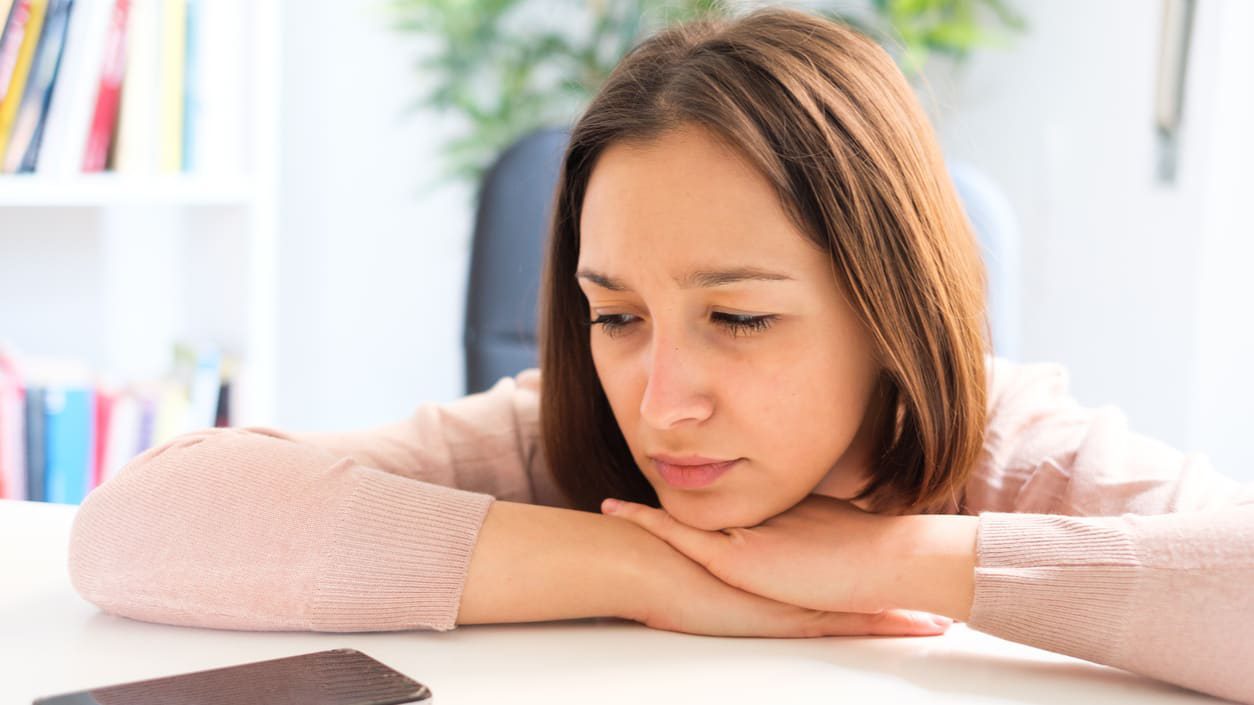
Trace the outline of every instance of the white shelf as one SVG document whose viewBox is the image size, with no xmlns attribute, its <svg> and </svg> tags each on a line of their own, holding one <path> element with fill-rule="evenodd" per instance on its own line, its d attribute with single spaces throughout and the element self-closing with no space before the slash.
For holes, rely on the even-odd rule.
<svg viewBox="0 0 1254 705">
<path fill-rule="evenodd" d="M 34 175 L 0 175 L 0 207 L 95 207 L 125 205 L 165 205 L 184 206 L 207 205 L 247 205 L 254 199 L 251 181 L 245 178 L 208 177 L 173 173 L 144 176 L 104 173 L 61 177 Z"/>
<path fill-rule="evenodd" d="M 0 184 L 0 337 L 21 350 L 39 356 L 71 357 L 125 378 L 144 379 L 166 372 L 174 342 L 211 342 L 238 356 L 240 397 L 231 420 L 237 425 L 269 425 L 274 422 L 277 392 L 278 294 L 278 168 L 280 71 L 279 0 L 213 0 L 214 12 L 201 13 L 203 58 L 201 78 L 204 137 L 215 148 L 195 163 L 206 170 L 199 173 L 2 174 Z"/>
</svg>

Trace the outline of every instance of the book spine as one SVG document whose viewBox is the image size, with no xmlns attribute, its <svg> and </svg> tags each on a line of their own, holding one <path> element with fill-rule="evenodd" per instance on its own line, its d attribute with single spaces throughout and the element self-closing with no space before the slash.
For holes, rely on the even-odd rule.
<svg viewBox="0 0 1254 705">
<path fill-rule="evenodd" d="M 33 172 L 55 82 L 60 68 L 73 0 L 52 0 L 36 51 L 26 89 L 15 120 L 9 149 L 4 162 L 5 173 Z"/>
<path fill-rule="evenodd" d="M 6 155 L 13 124 L 19 105 L 24 93 L 35 51 L 38 44 L 49 0 L 29 0 L 28 11 L 14 65 L 0 104 L 0 163 Z"/>
<path fill-rule="evenodd" d="M 27 388 L 25 413 L 26 471 L 27 499 L 34 501 L 45 501 L 45 422 L 45 388 L 41 385 L 32 385 Z"/>
<path fill-rule="evenodd" d="M 121 88 L 126 66 L 126 32 L 130 4 L 130 0 L 116 0 L 108 32 L 95 105 L 82 164 L 82 172 L 99 172 L 106 168 L 118 116 Z"/>
<path fill-rule="evenodd" d="M 63 386 L 58 384 L 49 387 L 45 401 L 46 409 L 45 443 L 46 447 L 46 502 L 79 504 L 86 495 L 91 474 L 91 452 L 94 447 L 94 430 L 93 425 L 94 393 L 91 388 L 78 386 Z"/>
<path fill-rule="evenodd" d="M 186 0 L 163 0 L 161 10 L 159 48 L 159 89 L 158 102 L 159 120 L 158 169 L 163 172 L 178 172 L 182 170 L 184 99 L 183 95 L 184 85 L 186 42 Z"/>
<path fill-rule="evenodd" d="M 80 171 L 92 114 L 110 18 L 113 11 L 113 0 L 76 0 L 70 15 L 61 64 L 53 86 L 47 118 L 44 122 L 43 133 L 52 137 L 40 140 L 35 173 L 69 175 Z"/>
<path fill-rule="evenodd" d="M 14 75 L 21 46 L 31 18 L 31 8 L 32 0 L 18 0 L 7 15 L 3 29 L 0 33 L 0 103 L 6 97 Z"/>
</svg>

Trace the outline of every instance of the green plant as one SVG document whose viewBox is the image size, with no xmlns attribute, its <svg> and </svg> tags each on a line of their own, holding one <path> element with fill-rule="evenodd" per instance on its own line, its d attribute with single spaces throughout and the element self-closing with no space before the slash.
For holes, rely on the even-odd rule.
<svg viewBox="0 0 1254 705">
<path fill-rule="evenodd" d="M 415 102 L 414 109 L 433 109 L 458 114 L 467 121 L 467 131 L 443 145 L 443 177 L 475 181 L 498 154 L 520 136 L 542 125 L 568 124 L 585 105 L 623 55 L 642 38 L 664 26 L 697 18 L 729 16 L 743 9 L 728 0 L 390 0 L 394 29 L 423 38 L 429 46 L 416 67 L 433 87 Z M 1024 21 L 1000 0 L 871 0 L 869 12 L 861 15 L 833 7 L 837 2 L 810 3 L 814 12 L 854 26 L 889 47 L 907 75 L 917 75 L 930 54 L 945 54 L 961 60 L 974 48 L 1003 43 L 1007 37 L 988 24 L 1022 31 Z"/>
</svg>

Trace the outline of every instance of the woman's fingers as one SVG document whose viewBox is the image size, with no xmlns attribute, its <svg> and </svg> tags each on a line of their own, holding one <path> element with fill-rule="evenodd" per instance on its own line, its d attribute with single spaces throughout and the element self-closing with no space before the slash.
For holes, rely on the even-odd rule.
<svg viewBox="0 0 1254 705">
<path fill-rule="evenodd" d="M 676 520 L 667 512 L 637 503 L 610 499 L 605 499 L 602 504 L 602 513 L 631 521 L 669 544 L 692 560 L 709 569 L 719 552 L 727 547 L 726 535 L 720 532 L 697 529 Z"/>
<path fill-rule="evenodd" d="M 909 610 L 891 609 L 876 613 L 827 613 L 826 625 L 830 630 L 830 635 L 876 635 L 899 636 L 922 636 L 943 634 L 953 622 L 949 618 L 928 613 Z"/>
</svg>

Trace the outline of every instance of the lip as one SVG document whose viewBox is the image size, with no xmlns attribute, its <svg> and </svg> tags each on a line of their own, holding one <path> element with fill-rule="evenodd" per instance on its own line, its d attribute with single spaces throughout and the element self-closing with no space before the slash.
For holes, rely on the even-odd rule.
<svg viewBox="0 0 1254 705">
<path fill-rule="evenodd" d="M 720 460 L 705 458 L 700 456 L 674 457 L 662 455 L 649 456 L 656 471 L 669 484 L 680 489 L 697 489 L 710 485 L 735 466 L 742 459 Z"/>
</svg>

